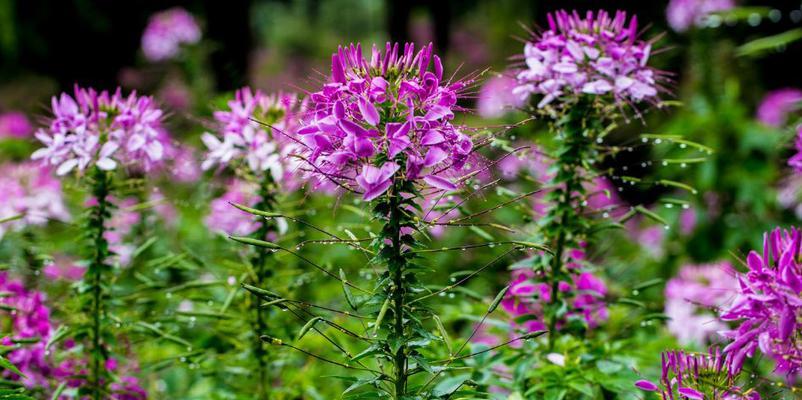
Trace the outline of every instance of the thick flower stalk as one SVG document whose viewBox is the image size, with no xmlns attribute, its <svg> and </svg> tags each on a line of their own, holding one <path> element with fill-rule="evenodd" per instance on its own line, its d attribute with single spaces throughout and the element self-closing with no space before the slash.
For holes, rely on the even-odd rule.
<svg viewBox="0 0 802 400">
<path fill-rule="evenodd" d="M 720 348 L 711 348 L 708 353 L 692 353 L 679 350 L 662 352 L 662 374 L 658 383 L 642 380 L 635 382 L 635 387 L 648 392 L 655 392 L 664 400 L 686 399 L 691 400 L 761 400 L 760 394 L 753 389 L 740 388 L 737 384 L 738 377 L 740 370 L 732 365 L 730 356 L 721 352 Z"/>
<path fill-rule="evenodd" d="M 275 210 L 277 198 L 281 193 L 289 193 L 300 188 L 302 182 L 297 178 L 299 159 L 292 157 L 299 145 L 291 138 L 297 130 L 305 104 L 294 94 L 278 93 L 270 96 L 246 87 L 237 91 L 233 100 L 229 101 L 227 110 L 215 111 L 214 116 L 220 128 L 217 134 L 206 133 L 201 137 L 208 150 L 201 168 L 228 167 L 244 178 L 235 182 L 224 195 L 212 202 L 212 211 L 206 221 L 209 226 L 227 234 L 239 236 L 249 235 L 255 239 L 274 241 L 282 229 L 283 219 L 254 217 L 230 205 L 239 204 L 270 212 Z M 263 247 L 252 250 L 251 263 L 254 269 L 252 284 L 257 287 L 265 287 L 273 273 L 268 260 L 271 252 Z M 259 398 L 266 398 L 269 382 L 269 360 L 265 343 L 257 338 L 254 342 L 254 353 L 258 362 Z M 260 334 L 267 332 L 268 310 L 261 307 L 258 296 L 253 295 L 249 307 L 253 313 L 252 329 Z"/>
<path fill-rule="evenodd" d="M 176 58 L 180 53 L 182 45 L 196 44 L 201 38 L 201 30 L 193 15 L 179 6 L 157 13 L 151 16 L 141 39 L 143 53 L 148 60 L 155 62 L 168 60 Z"/>
<path fill-rule="evenodd" d="M 52 99 L 53 117 L 48 127 L 39 130 L 35 136 L 46 146 L 33 153 L 32 158 L 55 168 L 58 175 L 64 175 L 75 170 L 83 174 L 92 198 L 87 211 L 84 232 L 87 242 L 88 267 L 79 291 L 84 304 L 84 311 L 89 321 L 84 331 L 88 332 L 89 366 L 88 377 L 83 392 L 95 399 L 104 398 L 109 382 L 109 372 L 104 366 L 111 350 L 105 342 L 109 334 L 107 302 L 109 290 L 109 274 L 113 271 L 108 259 L 112 255 L 109 245 L 109 233 L 113 207 L 111 197 L 114 186 L 114 171 L 122 166 L 131 172 L 145 172 L 161 166 L 173 151 L 166 131 L 161 124 L 163 113 L 155 104 L 152 98 L 133 93 L 124 97 L 119 89 L 114 94 L 76 87 L 73 96 L 65 93 Z"/>
<path fill-rule="evenodd" d="M 798 229 L 784 230 L 777 228 L 764 236 L 764 246 L 762 254 L 752 251 L 747 258 L 748 273 L 737 275 L 740 286 L 732 305 L 722 311 L 721 318 L 726 321 L 733 321 L 739 323 L 736 329 L 726 331 L 722 334 L 733 341 L 723 350 L 730 355 L 734 368 L 740 369 L 746 357 L 752 357 L 758 350 L 775 361 L 777 371 L 792 376 L 802 371 L 802 277 L 802 264 L 799 260 L 802 235 Z"/>
<path fill-rule="evenodd" d="M 636 17 L 627 18 L 626 12 L 619 11 L 613 16 L 604 11 L 588 12 L 583 16 L 576 12 L 558 11 L 548 15 L 548 29 L 538 32 L 525 44 L 523 57 L 525 64 L 517 69 L 517 83 L 513 91 L 521 99 L 536 106 L 529 109 L 537 116 L 546 117 L 552 124 L 552 129 L 556 136 L 556 148 L 551 151 L 553 172 L 545 177 L 550 188 L 545 200 L 546 210 L 542 225 L 542 235 L 548 240 L 553 251 L 548 267 L 549 298 L 551 303 L 543 313 L 550 333 L 549 340 L 553 345 L 554 333 L 565 309 L 560 282 L 572 282 L 572 274 L 566 266 L 568 249 L 576 249 L 587 242 L 592 222 L 585 212 L 590 203 L 589 180 L 598 174 L 594 166 L 603 158 L 597 145 L 609 123 L 621 116 L 625 107 L 635 108 L 639 103 L 657 103 L 662 74 L 647 64 L 653 44 L 638 38 Z"/>
</svg>

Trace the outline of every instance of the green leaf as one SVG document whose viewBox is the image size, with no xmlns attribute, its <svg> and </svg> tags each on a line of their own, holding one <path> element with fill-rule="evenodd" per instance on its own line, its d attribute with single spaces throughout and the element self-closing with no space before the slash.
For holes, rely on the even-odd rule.
<svg viewBox="0 0 802 400">
<path fill-rule="evenodd" d="M 6 370 L 8 370 L 22 378 L 26 378 L 26 376 L 13 364 L 7 359 L 5 357 L 1 356 L 0 357 L 0 368 L 2 368 Z"/>
<path fill-rule="evenodd" d="M 439 398 L 443 398 L 452 394 L 458 390 L 471 376 L 468 374 L 462 374 L 458 375 L 444 379 L 439 383 L 432 389 L 432 395 Z"/>
<path fill-rule="evenodd" d="M 802 38 L 802 29 L 796 28 L 779 34 L 756 39 L 746 43 L 737 48 L 736 53 L 739 56 L 757 56 L 762 55 L 771 50 L 775 50 L 783 47 Z"/>
</svg>

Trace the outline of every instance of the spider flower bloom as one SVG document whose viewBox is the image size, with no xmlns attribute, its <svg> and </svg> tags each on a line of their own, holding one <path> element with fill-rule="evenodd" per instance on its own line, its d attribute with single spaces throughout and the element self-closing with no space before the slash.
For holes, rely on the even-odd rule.
<svg viewBox="0 0 802 400">
<path fill-rule="evenodd" d="M 802 106 L 802 90 L 794 88 L 785 88 L 772 91 L 766 94 L 758 107 L 756 116 L 759 121 L 767 125 L 774 127 L 782 127 L 786 122 L 790 113 Z"/>
<path fill-rule="evenodd" d="M 214 231 L 227 235 L 244 236 L 254 233 L 259 227 L 258 220 L 251 214 L 247 213 L 232 206 L 231 204 L 242 204 L 253 208 L 259 200 L 257 193 L 258 189 L 255 184 L 250 183 L 239 180 L 235 180 L 228 184 L 228 190 L 221 196 L 211 201 L 211 209 L 205 220 L 207 227 Z M 276 218 L 275 220 L 278 225 L 279 233 L 285 232 L 287 228 L 286 221 L 282 218 Z M 269 240 L 276 240 L 274 237 Z"/>
<path fill-rule="evenodd" d="M 208 150 L 202 165 L 202 169 L 208 169 L 216 165 L 234 165 L 243 164 L 256 173 L 269 172 L 276 183 L 291 183 L 298 162 L 291 156 L 297 145 L 289 136 L 298 129 L 299 119 L 304 105 L 295 94 L 281 93 L 267 95 L 258 90 L 254 91 L 246 87 L 235 92 L 235 98 L 228 103 L 229 110 L 215 112 L 214 116 L 220 127 L 219 134 L 204 133 L 202 139 Z"/>
<path fill-rule="evenodd" d="M 724 11 L 734 8 L 735 4 L 733 0 L 671 0 L 666 9 L 666 14 L 668 22 L 672 29 L 678 32 L 684 32 L 693 26 L 700 27 L 704 26 L 707 17 L 712 13 Z"/>
<path fill-rule="evenodd" d="M 736 381 L 739 370 L 732 368 L 728 355 L 724 354 L 717 348 L 712 348 L 706 353 L 689 353 L 681 350 L 662 352 L 662 373 L 660 381 L 656 383 L 645 380 L 635 381 L 635 386 L 641 390 L 658 393 L 663 400 L 685 399 L 690 400 L 760 400 L 760 394 L 752 390 L 745 390 L 736 386 Z"/>
<path fill-rule="evenodd" d="M 462 111 L 456 104 L 466 86 L 465 82 L 443 81 L 443 68 L 439 57 L 433 54 L 431 44 L 416 52 L 413 44 L 406 44 L 399 53 L 399 44 L 387 44 L 383 53 L 374 45 L 370 60 L 365 59 L 360 44 L 340 48 L 332 57 L 331 80 L 319 91 L 311 94 L 309 111 L 297 136 L 303 144 L 300 155 L 309 164 L 303 167 L 319 182 L 334 182 L 339 186 L 363 193 L 366 201 L 382 195 L 396 178 L 417 182 L 420 186 L 441 190 L 454 190 L 460 182 L 459 177 L 473 151 L 472 139 L 452 123 L 456 111 Z"/>
<path fill-rule="evenodd" d="M 175 7 L 155 14 L 151 16 L 142 37 L 142 47 L 143 53 L 148 60 L 156 62 L 175 58 L 180 52 L 181 45 L 197 43 L 201 38 L 201 30 L 193 16 L 183 8 Z"/>
<path fill-rule="evenodd" d="M 721 318 L 727 321 L 737 321 L 741 324 L 735 329 L 722 334 L 733 341 L 723 350 L 731 355 L 732 361 L 736 368 L 740 368 L 745 357 L 754 355 L 757 349 L 775 360 L 777 371 L 793 375 L 802 371 L 802 294 L 802 263 L 800 263 L 800 230 L 792 229 L 788 231 L 778 228 L 764 235 L 764 243 L 762 255 L 754 251 L 750 252 L 746 259 L 749 272 L 738 276 L 740 287 L 737 295 L 731 306 L 721 313 Z"/>
<path fill-rule="evenodd" d="M 604 98 L 617 105 L 634 104 L 644 101 L 657 103 L 661 73 L 647 65 L 652 48 L 652 43 L 638 39 L 637 19 L 634 15 L 628 22 L 626 12 L 618 11 L 613 17 L 605 11 L 588 11 L 583 19 L 575 10 L 572 14 L 562 10 L 548 15 L 549 28 L 536 34 L 531 40 L 525 44 L 523 58 L 526 65 L 517 72 L 517 84 L 513 91 L 521 102 L 535 101 L 540 109 L 556 101 L 558 107 L 573 103 L 583 95 Z"/>
<path fill-rule="evenodd" d="M 147 171 L 162 164 L 171 145 L 166 132 L 161 125 L 163 113 L 156 105 L 152 97 L 138 96 L 135 91 L 125 98 L 119 89 L 112 95 L 105 91 L 100 92 L 75 86 L 74 97 L 66 93 L 52 99 L 53 116 L 48 129 L 40 129 L 35 136 L 46 146 L 34 152 L 32 158 L 57 168 L 56 173 L 61 176 L 75 169 L 83 171 L 90 167 L 95 166 L 103 170 L 114 170 L 120 165 Z"/>
<path fill-rule="evenodd" d="M 23 138 L 28 136 L 32 131 L 32 127 L 27 117 L 22 112 L 8 112 L 6 113 L 0 114 L 0 138 L 5 137 L 10 137 Z"/>
<path fill-rule="evenodd" d="M 41 292 L 27 290 L 21 281 L 11 279 L 3 271 L 0 275 L 0 291 L 7 294 L 0 298 L 0 302 L 4 307 L 8 307 L 13 311 L 4 313 L 3 326 L 9 329 L 7 335 L 0 342 L 4 346 L 10 346 L 10 351 L 5 357 L 20 370 L 27 377 L 23 379 L 7 370 L 2 373 L 4 377 L 17 380 L 22 379 L 23 384 L 28 387 L 48 387 L 48 379 L 52 377 L 53 368 L 47 360 L 45 345 L 52 335 L 53 327 L 50 318 L 50 310 L 45 304 L 45 295 Z M 38 339 L 32 343 L 15 344 L 25 340 Z"/>
<path fill-rule="evenodd" d="M 20 218 L 0 224 L 0 239 L 7 230 L 18 230 L 31 225 L 43 225 L 52 220 L 69 221 L 70 215 L 64 202 L 60 182 L 52 177 L 50 169 L 29 162 L 20 164 L 8 164 L 0 166 L 0 219 L 10 218 L 20 216 Z"/>
<path fill-rule="evenodd" d="M 738 283 L 733 269 L 728 261 L 715 264 L 701 265 L 687 265 L 682 267 L 676 276 L 668 281 L 665 290 L 665 313 L 671 318 L 667 325 L 669 331 L 683 344 L 703 344 L 717 332 L 727 329 L 727 326 L 717 319 L 713 312 L 722 307 L 728 306 L 738 289 Z"/>
</svg>

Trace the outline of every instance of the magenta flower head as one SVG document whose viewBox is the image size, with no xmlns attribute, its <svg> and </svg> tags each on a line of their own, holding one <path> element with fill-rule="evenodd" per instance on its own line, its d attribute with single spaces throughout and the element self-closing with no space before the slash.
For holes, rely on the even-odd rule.
<svg viewBox="0 0 802 400">
<path fill-rule="evenodd" d="M 802 90 L 794 88 L 785 88 L 772 91 L 766 94 L 759 105 L 756 116 L 759 121 L 767 125 L 774 127 L 781 127 L 787 122 L 789 114 L 794 111 L 802 108 Z"/>
<path fill-rule="evenodd" d="M 252 215 L 232 206 L 232 204 L 239 204 L 251 207 L 255 207 L 259 200 L 257 185 L 239 180 L 234 180 L 227 185 L 227 191 L 219 197 L 213 200 L 210 205 L 211 209 L 205 220 L 207 227 L 214 231 L 227 235 L 244 236 L 254 233 L 260 226 L 258 221 Z M 284 233 L 288 227 L 285 219 L 275 217 L 274 221 L 278 224 L 278 233 Z M 270 240 L 276 240 L 273 236 Z"/>
<path fill-rule="evenodd" d="M 291 156 L 299 145 L 291 139 L 291 135 L 297 131 L 304 104 L 295 94 L 279 93 L 270 96 L 246 87 L 235 92 L 235 98 L 228 103 L 229 110 L 215 112 L 214 116 L 219 125 L 218 134 L 204 133 L 202 139 L 208 150 L 202 165 L 202 169 L 209 169 L 216 165 L 236 167 L 245 166 L 253 174 L 269 173 L 275 182 L 295 186 L 294 174 L 298 172 L 297 159 Z"/>
<path fill-rule="evenodd" d="M 725 11 L 735 7 L 735 2 L 732 0 L 671 0 L 668 5 L 666 11 L 667 20 L 672 29 L 678 32 L 683 32 L 692 27 L 703 27 L 711 14 L 717 12 Z"/>
<path fill-rule="evenodd" d="M 737 321 L 740 325 L 735 329 L 722 334 L 733 341 L 723 350 L 731 355 L 734 366 L 739 369 L 746 357 L 752 357 L 757 349 L 775 360 L 777 371 L 793 375 L 802 371 L 802 265 L 800 261 L 800 231 L 795 228 L 787 231 L 778 228 L 765 235 L 762 255 L 752 251 L 747 258 L 748 273 L 739 275 L 739 291 L 731 306 L 721 313 L 721 318 L 727 321 Z"/>
<path fill-rule="evenodd" d="M 658 393 L 662 400 L 761 400 L 760 394 L 753 390 L 745 390 L 736 385 L 739 371 L 732 368 L 727 355 L 722 353 L 719 348 L 712 348 L 706 353 L 693 353 L 680 350 L 662 352 L 662 374 L 658 383 L 646 380 L 638 380 L 633 384 L 640 390 Z"/>
<path fill-rule="evenodd" d="M 181 45 L 197 43 L 201 38 L 201 30 L 194 17 L 183 8 L 175 7 L 155 14 L 151 16 L 142 37 L 142 47 L 143 53 L 148 60 L 156 62 L 172 59 L 179 55 L 181 49 Z"/>
<path fill-rule="evenodd" d="M 0 219 L 18 218 L 0 224 L 0 239 L 7 230 L 19 230 L 29 226 L 37 226 L 44 225 L 51 220 L 66 221 L 70 220 L 70 215 L 64 201 L 60 182 L 52 177 L 50 169 L 30 162 L 19 164 L 10 164 L 0 165 Z"/>
<path fill-rule="evenodd" d="M 0 114 L 0 138 L 6 137 L 19 138 L 23 138 L 29 136 L 33 129 L 30 122 L 26 116 L 26 115 L 20 112 L 12 111 L 14 112 L 9 112 Z"/>
<path fill-rule="evenodd" d="M 612 104 L 619 107 L 629 105 L 633 106 L 641 102 L 658 103 L 658 94 L 663 74 L 648 65 L 649 57 L 652 51 L 652 43 L 638 39 L 637 17 L 628 18 L 625 12 L 619 10 L 613 17 L 605 11 L 588 11 L 583 18 L 577 11 L 570 13 L 564 10 L 548 14 L 548 29 L 541 31 L 525 44 L 523 58 L 525 64 L 517 73 L 517 84 L 513 91 L 521 101 L 534 102 L 540 110 L 550 105 L 558 109 L 568 107 L 584 97 L 593 100 L 601 100 L 603 104 Z"/>
<path fill-rule="evenodd" d="M 702 345 L 717 333 L 728 327 L 713 314 L 719 309 L 728 306 L 738 290 L 738 283 L 735 272 L 728 261 L 714 264 L 702 265 L 686 265 L 681 268 L 676 276 L 667 282 L 665 290 L 665 313 L 670 319 L 667 325 L 669 331 L 683 344 L 697 344 Z"/>
<path fill-rule="evenodd" d="M 55 167 L 59 176 L 74 170 L 82 171 L 95 166 L 102 170 L 114 170 L 120 165 L 134 169 L 148 171 L 163 164 L 171 146 L 169 138 L 161 123 L 163 112 L 156 105 L 152 97 L 138 96 L 135 91 L 125 98 L 119 89 L 112 95 L 105 91 L 100 92 L 75 86 L 74 97 L 66 93 L 52 99 L 53 117 L 48 128 L 39 130 L 35 136 L 46 146 L 34 152 L 31 159 L 41 160 L 43 164 Z"/>
<path fill-rule="evenodd" d="M 474 143 L 464 130 L 452 123 L 456 112 L 462 110 L 456 103 L 466 87 L 466 82 L 452 82 L 443 78 L 443 68 L 439 57 L 433 54 L 431 44 L 415 52 L 414 44 L 405 44 L 402 51 L 397 44 L 387 43 L 383 53 L 374 45 L 369 60 L 365 58 L 360 44 L 340 48 L 332 57 L 331 79 L 321 90 L 310 95 L 309 104 L 310 108 L 297 138 L 302 144 L 300 155 L 307 164 L 304 168 L 319 183 L 332 182 L 343 188 L 362 193 L 365 200 L 375 199 L 387 191 L 394 179 L 401 179 L 435 190 L 454 190 L 462 183 L 461 174 L 474 150 Z"/>
</svg>

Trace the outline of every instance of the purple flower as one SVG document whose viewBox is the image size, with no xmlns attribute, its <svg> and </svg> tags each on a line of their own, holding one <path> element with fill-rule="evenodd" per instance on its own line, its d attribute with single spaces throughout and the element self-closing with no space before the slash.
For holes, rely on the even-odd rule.
<svg viewBox="0 0 802 400">
<path fill-rule="evenodd" d="M 251 234 L 257 230 L 259 226 L 258 221 L 254 216 L 238 209 L 232 206 L 231 203 L 244 205 L 252 207 L 258 202 L 257 189 L 257 185 L 238 180 L 235 180 L 228 184 L 227 191 L 221 196 L 215 199 L 211 203 L 211 208 L 205 219 L 205 223 L 210 229 L 227 235 L 246 236 Z M 275 220 L 278 225 L 279 233 L 285 232 L 287 227 L 286 222 L 283 218 L 276 218 Z"/>
<path fill-rule="evenodd" d="M 680 350 L 663 352 L 661 356 L 662 360 L 662 372 L 660 380 L 656 383 L 648 380 L 638 380 L 633 384 L 640 390 L 651 392 L 657 392 L 662 400 L 760 400 L 760 394 L 753 390 L 746 390 L 735 385 L 739 371 L 732 368 L 728 355 L 724 354 L 717 348 L 712 348 L 706 353 L 693 353 Z"/>
<path fill-rule="evenodd" d="M 727 329 L 726 325 L 717 319 L 713 313 L 720 308 L 729 305 L 738 289 L 738 282 L 735 276 L 735 271 L 727 261 L 715 264 L 701 265 L 687 265 L 682 267 L 676 276 L 667 282 L 665 290 L 665 314 L 670 317 L 667 328 L 683 345 L 694 344 L 702 345 L 707 341 L 717 332 Z"/>
<path fill-rule="evenodd" d="M 148 60 L 156 62 L 175 58 L 179 54 L 181 45 L 197 43 L 201 37 L 200 28 L 192 15 L 183 8 L 175 7 L 155 14 L 151 16 L 142 37 L 142 47 L 143 53 Z"/>
<path fill-rule="evenodd" d="M 435 190 L 454 190 L 460 182 L 460 174 L 468 169 L 467 162 L 473 152 L 473 141 L 452 123 L 455 113 L 462 110 L 456 103 L 467 83 L 444 81 L 442 64 L 429 45 L 415 53 L 414 45 L 406 44 L 401 52 L 398 45 L 388 43 L 383 52 L 374 46 L 369 60 L 363 56 L 361 44 L 340 48 L 332 57 L 331 81 L 309 96 L 309 110 L 296 136 L 301 143 L 300 154 L 306 164 L 303 168 L 316 183 L 333 182 L 338 186 L 363 193 L 365 199 L 375 199 L 393 185 L 387 174 L 392 168 L 395 179 L 406 179 Z M 386 166 L 380 174 L 377 165 Z"/>
<path fill-rule="evenodd" d="M 782 127 L 787 121 L 789 113 L 798 109 L 802 102 L 802 90 L 794 88 L 785 88 L 772 91 L 766 94 L 758 107 L 756 116 L 759 121 L 767 125 L 774 127 Z"/>
<path fill-rule="evenodd" d="M 139 382 L 137 378 L 132 376 L 123 376 L 116 382 L 110 384 L 111 395 L 110 398 L 114 400 L 145 400 L 148 398 L 147 391 L 139 385 Z"/>
<path fill-rule="evenodd" d="M 27 137 L 32 131 L 32 127 L 26 115 L 20 112 L 11 111 L 6 113 L 0 114 L 0 138 L 5 137 L 13 137 L 20 138 Z"/>
<path fill-rule="evenodd" d="M 20 218 L 0 224 L 0 239 L 7 230 L 19 230 L 32 225 L 44 225 L 51 220 L 67 221 L 71 218 L 64 201 L 60 182 L 52 177 L 50 169 L 30 162 L 25 163 L 0 165 L 0 219 L 22 216 Z"/>
<path fill-rule="evenodd" d="M 572 14 L 562 10 L 548 15 L 549 28 L 536 34 L 525 46 L 523 57 L 526 65 L 519 69 L 516 78 L 517 84 L 513 90 L 519 101 L 526 102 L 534 98 L 539 109 L 556 102 L 559 108 L 566 103 L 572 103 L 582 95 L 608 98 L 617 105 L 635 104 L 644 101 L 654 103 L 658 101 L 659 82 L 662 74 L 647 65 L 651 51 L 652 43 L 638 39 L 637 20 L 634 16 L 627 22 L 626 12 L 618 11 L 613 17 L 604 11 L 588 11 L 583 19 L 575 10 Z"/>
<path fill-rule="evenodd" d="M 235 168 L 241 163 L 253 173 L 270 173 L 274 181 L 289 187 L 299 187 L 298 180 L 294 178 L 299 163 L 292 155 L 298 146 L 291 136 L 297 129 L 304 104 L 294 94 L 280 93 L 270 96 L 246 87 L 235 92 L 235 98 L 228 103 L 229 110 L 215 112 L 214 116 L 220 127 L 217 135 L 205 132 L 202 139 L 208 150 L 202 165 L 202 169 L 208 169 L 216 165 L 230 165 Z"/>
<path fill-rule="evenodd" d="M 700 27 L 704 26 L 706 18 L 712 13 L 724 11 L 734 8 L 736 3 L 732 0 L 671 0 L 668 5 L 666 11 L 667 20 L 672 29 L 678 32 L 684 32 L 693 26 Z"/>
<path fill-rule="evenodd" d="M 484 118 L 498 118 L 503 116 L 512 110 L 523 105 L 521 101 L 513 93 L 513 89 L 516 84 L 516 79 L 504 75 L 498 75 L 487 80 L 480 90 L 477 102 L 477 110 L 479 115 Z"/>
<path fill-rule="evenodd" d="M 32 159 L 41 160 L 46 165 L 55 166 L 57 175 L 64 175 L 75 169 L 82 171 L 93 165 L 103 170 L 115 170 L 119 164 L 136 169 L 148 171 L 161 165 L 171 151 L 172 144 L 161 124 L 163 113 L 155 104 L 152 97 L 139 96 L 134 92 L 124 98 L 119 89 L 112 95 L 105 91 L 99 93 L 92 89 L 86 89 L 75 86 L 74 98 L 65 93 L 52 99 L 53 118 L 48 129 L 40 129 L 35 135 L 45 146 L 32 153 Z"/>
<path fill-rule="evenodd" d="M 778 228 L 764 235 L 764 243 L 762 255 L 752 250 L 747 257 L 747 264 L 749 271 L 745 274 L 738 274 L 739 290 L 731 306 L 722 311 L 721 318 L 726 321 L 737 321 L 740 325 L 735 329 L 721 333 L 733 341 L 723 350 L 731 356 L 735 368 L 739 369 L 746 357 L 752 357 L 757 349 L 776 361 L 776 370 L 791 375 L 802 372 L 802 338 L 800 322 L 802 318 L 802 265 L 799 261 L 800 257 L 800 230 L 794 229 L 787 231 Z"/>
</svg>

